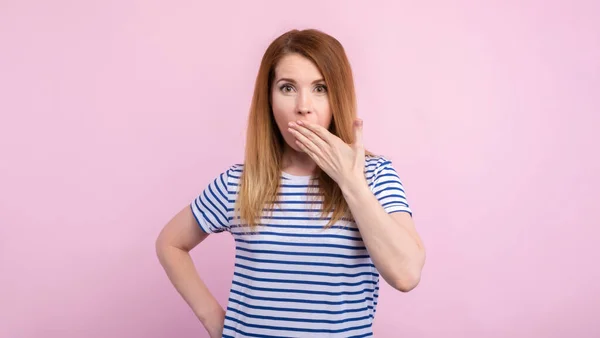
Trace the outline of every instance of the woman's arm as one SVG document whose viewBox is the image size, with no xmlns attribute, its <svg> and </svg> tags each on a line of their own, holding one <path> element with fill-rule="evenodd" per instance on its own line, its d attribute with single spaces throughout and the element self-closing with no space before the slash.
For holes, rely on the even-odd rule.
<svg viewBox="0 0 600 338">
<path fill-rule="evenodd" d="M 348 181 L 348 184 L 340 187 L 359 229 L 366 247 L 376 267 L 386 282 L 396 289 L 405 292 L 412 290 L 419 283 L 422 269 L 425 261 L 425 250 L 422 242 L 416 231 L 411 215 L 406 212 L 387 213 L 372 192 L 364 179 Z"/>
<path fill-rule="evenodd" d="M 221 337 L 225 315 L 225 311 L 210 292 L 198 275 L 189 252 L 209 235 L 202 231 L 194 217 L 189 206 L 182 210 L 163 228 L 156 241 L 156 252 L 160 262 L 173 285 L 190 307 L 209 333 L 211 338 Z"/>
<path fill-rule="evenodd" d="M 322 126 L 305 121 L 299 121 L 290 124 L 290 130 L 296 137 L 298 146 L 312 158 L 320 168 L 328 174 L 339 186 L 361 233 L 364 242 L 376 267 L 382 276 L 390 285 L 399 290 L 406 291 L 412 290 L 419 282 L 422 268 L 425 260 L 425 251 L 421 240 L 417 234 L 411 216 L 404 212 L 388 214 L 368 186 L 365 175 L 365 151 L 362 138 L 363 122 L 359 119 L 355 119 L 353 126 L 355 135 L 353 144 L 347 144 Z"/>
</svg>

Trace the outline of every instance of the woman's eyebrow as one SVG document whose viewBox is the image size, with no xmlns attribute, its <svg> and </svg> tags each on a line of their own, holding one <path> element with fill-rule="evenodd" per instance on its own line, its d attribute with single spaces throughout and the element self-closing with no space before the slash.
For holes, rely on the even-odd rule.
<svg viewBox="0 0 600 338">
<path fill-rule="evenodd" d="M 295 84 L 296 84 L 296 81 L 294 79 L 288 78 L 281 78 L 277 80 L 276 83 L 283 81 L 288 82 Z M 325 81 L 321 78 L 312 82 L 312 84 L 315 84 L 320 82 L 324 82 Z"/>
</svg>

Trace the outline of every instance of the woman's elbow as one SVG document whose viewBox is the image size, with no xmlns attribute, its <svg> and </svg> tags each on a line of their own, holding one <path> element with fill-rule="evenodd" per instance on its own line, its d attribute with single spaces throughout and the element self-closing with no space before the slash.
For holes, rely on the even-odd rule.
<svg viewBox="0 0 600 338">
<path fill-rule="evenodd" d="M 395 289 L 402 292 L 408 292 L 412 290 L 417 287 L 420 282 L 421 277 L 420 273 L 410 273 L 412 274 L 407 274 L 401 278 L 393 279 L 389 284 Z"/>
<path fill-rule="evenodd" d="M 417 260 L 416 258 L 409 267 L 403 267 L 393 279 L 389 283 L 393 288 L 399 291 L 404 292 L 408 292 L 412 290 L 417 287 L 421 280 L 421 275 L 425 260 L 425 256 L 422 251 Z"/>
</svg>

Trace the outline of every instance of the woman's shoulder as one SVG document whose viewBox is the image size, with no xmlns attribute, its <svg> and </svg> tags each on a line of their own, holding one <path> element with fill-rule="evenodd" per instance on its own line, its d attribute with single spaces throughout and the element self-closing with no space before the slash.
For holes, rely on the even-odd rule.
<svg viewBox="0 0 600 338">
<path fill-rule="evenodd" d="M 243 169 L 243 164 L 239 163 L 234 163 L 232 164 L 227 164 L 223 166 L 214 174 L 213 179 L 216 181 L 220 182 L 225 185 L 232 183 L 230 182 L 235 182 L 240 180 Z"/>
<path fill-rule="evenodd" d="M 223 173 L 227 176 L 229 180 L 239 180 L 241 176 L 244 167 L 244 163 L 234 163 L 229 165 Z"/>
<path fill-rule="evenodd" d="M 391 160 L 388 156 L 379 154 L 370 154 L 365 156 L 365 166 L 368 167 L 380 167 L 386 165 L 391 164 Z"/>
<path fill-rule="evenodd" d="M 375 181 L 381 176 L 385 176 L 391 173 L 395 173 L 396 171 L 392 163 L 392 159 L 386 155 L 376 154 L 370 154 L 365 156 L 365 175 L 369 183 L 373 183 Z"/>
</svg>

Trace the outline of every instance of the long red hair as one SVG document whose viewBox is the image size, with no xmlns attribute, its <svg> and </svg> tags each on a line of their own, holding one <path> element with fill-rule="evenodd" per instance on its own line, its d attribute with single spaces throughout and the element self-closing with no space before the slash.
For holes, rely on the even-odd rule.
<svg viewBox="0 0 600 338">
<path fill-rule="evenodd" d="M 289 31 L 280 36 L 269 45 L 262 59 L 256 80 L 248 121 L 244 166 L 240 181 L 240 188 L 235 207 L 235 216 L 254 229 L 265 207 L 272 210 L 277 199 L 282 169 L 282 158 L 285 142 L 274 120 L 271 105 L 271 92 L 277 64 L 285 55 L 296 53 L 311 60 L 320 71 L 328 89 L 328 97 L 332 114 L 332 120 L 329 131 L 348 144 L 354 143 L 353 121 L 356 117 L 356 98 L 352 70 L 344 49 L 340 42 L 332 36 L 315 29 Z M 330 226 L 343 217 L 350 216 L 348 206 L 338 185 L 327 175 L 317 167 L 318 190 L 323 196 L 322 216 L 326 217 L 332 212 L 331 218 L 326 227 Z M 372 156 L 370 152 L 366 151 L 367 156 Z"/>
</svg>

